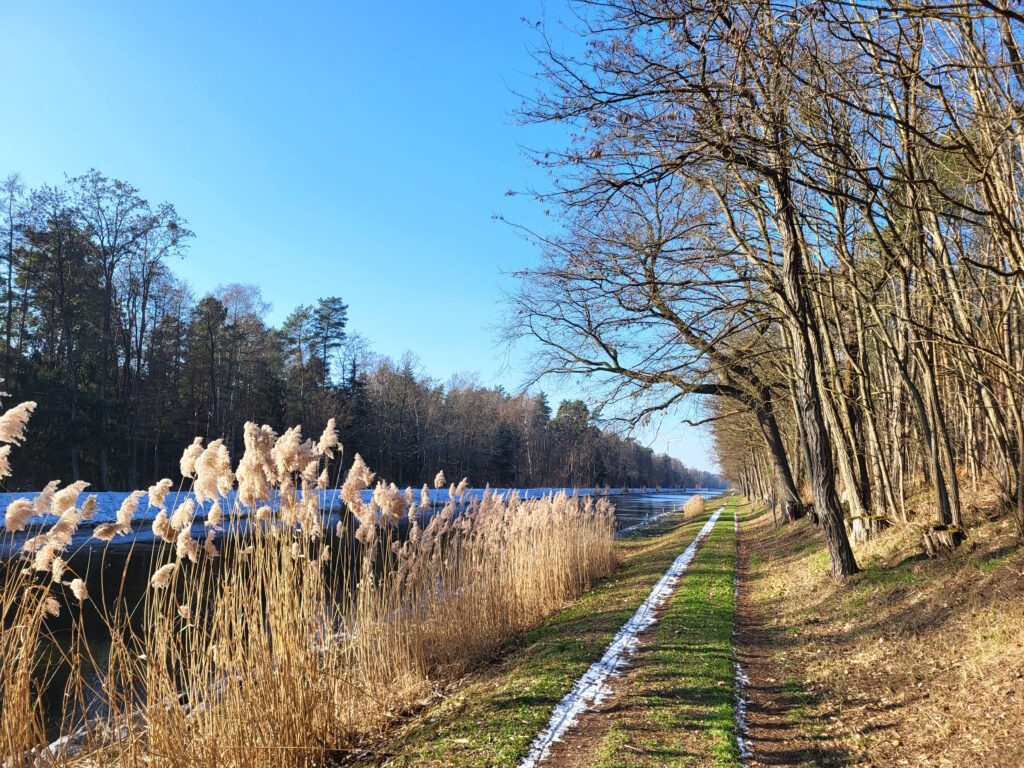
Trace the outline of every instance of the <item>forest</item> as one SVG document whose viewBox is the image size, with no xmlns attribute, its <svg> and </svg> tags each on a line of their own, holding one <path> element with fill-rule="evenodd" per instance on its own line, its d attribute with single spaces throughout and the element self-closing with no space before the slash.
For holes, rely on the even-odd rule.
<svg viewBox="0 0 1024 768">
<path fill-rule="evenodd" d="M 92 171 L 58 185 L 29 189 L 13 174 L 2 185 L 3 286 L 0 297 L 3 387 L 14 399 L 39 402 L 30 441 L 14 458 L 9 488 L 39 489 L 54 477 L 73 482 L 86 477 L 101 489 L 137 488 L 161 478 L 176 466 L 182 448 L 196 436 L 224 440 L 233 455 L 240 455 L 245 421 L 266 423 L 277 429 L 300 423 L 312 436 L 335 417 L 348 459 L 360 452 L 385 477 L 400 484 L 418 484 L 438 471 L 503 486 L 690 486 L 716 484 L 717 479 L 598 426 L 582 400 L 564 401 L 553 414 L 544 394 L 511 394 L 462 375 L 443 385 L 421 372 L 411 354 L 397 363 L 372 353 L 365 339 L 347 327 L 347 305 L 337 296 L 295 308 L 278 328 L 264 321 L 270 307 L 256 285 L 230 283 L 198 298 L 173 272 L 174 261 L 186 256 L 193 234 L 172 204 L 150 205 L 132 185 Z"/>
</svg>

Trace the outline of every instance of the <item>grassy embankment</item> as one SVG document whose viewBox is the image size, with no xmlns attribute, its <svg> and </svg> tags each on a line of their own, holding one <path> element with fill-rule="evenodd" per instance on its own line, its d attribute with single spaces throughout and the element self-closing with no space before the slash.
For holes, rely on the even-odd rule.
<svg viewBox="0 0 1024 768">
<path fill-rule="evenodd" d="M 754 703 L 751 727 L 755 751 L 768 763 L 793 766 L 802 764 L 999 766 L 1024 765 L 1024 746 L 1015 736 L 1024 705 L 1024 555 L 1009 516 L 997 517 L 992 510 L 969 521 L 969 540 L 948 558 L 929 560 L 923 554 L 916 526 L 895 527 L 855 551 L 863 571 L 840 586 L 829 578 L 827 552 L 820 532 L 805 521 L 773 530 L 768 515 L 742 530 L 752 609 L 757 616 L 762 647 L 753 651 L 765 664 L 751 674 L 774 685 L 754 686 L 765 693 L 765 699 Z M 775 722 L 762 724 L 766 712 L 775 712 Z M 785 744 L 776 744 L 781 726 L 786 730 Z"/>
<path fill-rule="evenodd" d="M 709 503 L 707 513 L 686 521 L 679 512 L 618 543 L 623 565 L 614 576 L 510 646 L 503 662 L 464 681 L 455 693 L 406 724 L 389 741 L 363 758 L 366 764 L 397 766 L 514 766 L 572 684 L 599 657 L 620 627 L 629 619 L 657 581 L 721 502 Z M 630 671 L 616 685 L 616 715 L 604 733 L 592 738 L 594 765 L 669 765 L 701 755 L 700 765 L 737 765 L 733 735 L 735 716 L 730 659 L 735 555 L 732 508 L 729 504 L 687 571 L 661 622 L 643 638 L 643 647 Z"/>
</svg>

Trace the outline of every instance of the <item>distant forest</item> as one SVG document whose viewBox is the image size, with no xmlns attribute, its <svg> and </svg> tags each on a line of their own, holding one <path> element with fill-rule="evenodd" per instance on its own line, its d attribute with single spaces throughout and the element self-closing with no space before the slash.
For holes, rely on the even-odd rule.
<svg viewBox="0 0 1024 768">
<path fill-rule="evenodd" d="M 163 476 L 177 477 L 178 458 L 194 436 L 224 438 L 234 457 L 241 456 L 244 422 L 252 420 L 279 430 L 300 423 L 308 435 L 318 435 L 330 417 L 336 418 L 348 462 L 358 451 L 380 476 L 402 485 L 421 483 L 441 469 L 451 478 L 468 477 L 473 484 L 524 486 L 712 486 L 719 480 L 597 426 L 583 401 L 563 401 L 553 416 L 544 394 L 510 394 L 463 377 L 442 385 L 417 371 L 410 356 L 398 363 L 372 355 L 362 338 L 347 329 L 347 305 L 336 296 L 295 308 L 278 329 L 264 322 L 269 309 L 256 286 L 231 283 L 199 298 L 170 269 L 171 260 L 183 256 L 193 235 L 172 204 L 150 205 L 133 186 L 93 171 L 57 185 L 28 190 L 15 175 L 0 185 L 0 281 L 0 367 L 9 404 L 31 399 L 38 402 L 26 445 L 15 453 L 10 489 L 36 489 L 51 479 L 92 481 L 94 489 L 138 489 Z"/>
</svg>

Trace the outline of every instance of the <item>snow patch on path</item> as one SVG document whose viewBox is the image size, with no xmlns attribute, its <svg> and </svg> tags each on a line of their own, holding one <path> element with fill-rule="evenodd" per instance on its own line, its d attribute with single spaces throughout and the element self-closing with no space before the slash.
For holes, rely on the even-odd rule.
<svg viewBox="0 0 1024 768">
<path fill-rule="evenodd" d="M 702 540 L 712 529 L 724 508 L 724 504 L 708 520 L 684 552 L 679 555 L 632 617 L 618 632 L 600 660 L 593 664 L 555 708 L 548 725 L 535 739 L 527 755 L 518 768 L 534 768 L 547 757 L 553 745 L 559 742 L 588 708 L 598 705 L 611 694 L 609 680 L 617 676 L 626 665 L 628 658 L 639 644 L 638 635 L 656 623 L 656 614 L 672 594 L 683 574 L 693 559 Z"/>
<path fill-rule="evenodd" d="M 732 661 L 734 673 L 736 708 L 736 740 L 741 759 L 741 765 L 746 768 L 746 761 L 753 757 L 749 743 L 746 738 L 747 730 L 747 703 L 743 696 L 743 689 L 749 685 L 750 680 L 744 671 L 736 655 L 735 640 L 736 631 L 734 624 L 733 635 L 733 657 Z M 734 570 L 734 603 L 739 594 L 739 584 L 738 561 L 737 566 Z M 734 530 L 738 536 L 738 521 L 736 507 L 734 507 Z"/>
</svg>

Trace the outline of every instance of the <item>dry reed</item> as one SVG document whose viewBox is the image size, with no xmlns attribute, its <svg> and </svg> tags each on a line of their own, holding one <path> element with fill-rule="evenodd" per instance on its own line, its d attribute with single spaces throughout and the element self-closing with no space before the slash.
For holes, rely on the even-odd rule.
<svg viewBox="0 0 1024 768">
<path fill-rule="evenodd" d="M 345 506 L 334 536 L 327 536 L 327 464 L 340 448 L 332 421 L 319 440 L 304 440 L 298 427 L 276 436 L 270 428 L 245 425 L 246 452 L 233 473 L 224 443 L 195 441 L 182 455 L 181 468 L 200 504 L 185 496 L 168 517 L 163 502 L 172 484 L 167 480 L 148 489 L 151 504 L 159 510 L 152 528 L 157 535 L 141 623 L 129 621 L 130 612 L 115 598 L 102 612 L 111 644 L 93 695 L 101 698 L 105 717 L 87 723 L 66 712 L 62 731 L 77 733 L 49 755 L 52 764 L 95 763 L 186 765 L 317 765 L 376 733 L 431 692 L 437 681 L 450 680 L 609 574 L 614 566 L 612 509 L 608 501 L 558 494 L 542 499 L 470 494 L 465 480 L 451 487 L 447 504 L 433 505 L 425 485 L 420 494 L 379 481 L 357 454 L 339 495 Z M 49 486 L 46 504 L 64 509 L 58 524 L 26 545 L 22 557 L 47 564 L 52 578 L 45 582 L 23 567 L 4 568 L 3 614 L 0 752 L 17 765 L 43 740 L 44 726 L 36 665 L 48 613 L 59 603 L 49 591 L 62 583 L 53 566 L 83 515 L 72 506 L 83 488 L 59 490 Z M 141 493 L 129 495 L 115 523 L 96 527 L 100 539 L 129 531 Z M 81 645 L 67 652 L 73 673 L 66 687 L 68 701 L 83 699 L 82 658 L 89 650 Z M 192 537 L 193 520 L 205 501 L 211 501 L 203 543 Z M 85 583 L 73 573 L 63 597 L 90 602 Z M 31 510 L 18 503 L 8 511 L 8 528 L 21 531 Z M 443 488 L 445 476 L 438 472 L 433 485 Z"/>
<path fill-rule="evenodd" d="M 706 506 L 704 497 L 700 495 L 693 495 L 684 505 L 683 509 L 685 517 L 693 517 L 698 516 L 704 513 Z"/>
</svg>

